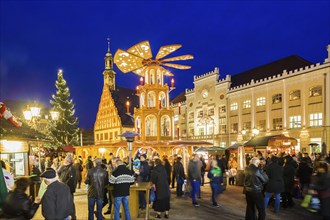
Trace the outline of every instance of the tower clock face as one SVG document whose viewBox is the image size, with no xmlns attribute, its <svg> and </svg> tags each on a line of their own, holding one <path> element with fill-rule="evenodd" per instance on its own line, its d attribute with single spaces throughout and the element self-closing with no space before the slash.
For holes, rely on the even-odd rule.
<svg viewBox="0 0 330 220">
<path fill-rule="evenodd" d="M 208 92 L 205 88 L 202 92 L 202 96 L 203 98 L 207 98 L 208 96 Z"/>
</svg>

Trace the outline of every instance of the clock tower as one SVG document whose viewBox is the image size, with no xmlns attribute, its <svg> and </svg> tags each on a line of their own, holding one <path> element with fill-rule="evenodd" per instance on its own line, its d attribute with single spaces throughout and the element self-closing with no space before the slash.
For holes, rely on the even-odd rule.
<svg viewBox="0 0 330 220">
<path fill-rule="evenodd" d="M 110 86 L 109 87 L 110 90 L 115 90 L 115 74 L 116 74 L 113 69 L 113 58 L 111 53 L 110 52 L 110 40 L 108 37 L 108 49 L 104 59 L 105 63 L 105 70 L 103 71 L 104 79 L 104 85 Z"/>
</svg>

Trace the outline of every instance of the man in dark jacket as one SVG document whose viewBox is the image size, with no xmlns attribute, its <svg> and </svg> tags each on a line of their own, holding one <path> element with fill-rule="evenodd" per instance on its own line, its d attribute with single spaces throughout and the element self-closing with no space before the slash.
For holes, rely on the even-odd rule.
<svg viewBox="0 0 330 220">
<path fill-rule="evenodd" d="M 114 205 L 115 209 L 114 214 L 114 220 L 119 220 L 120 218 L 120 208 L 122 202 L 124 204 L 123 205 L 125 213 L 125 218 L 127 219 L 131 219 L 130 217 L 129 204 L 129 197 L 130 185 L 134 182 L 134 178 L 132 174 L 132 171 L 127 168 L 126 166 L 121 160 L 117 159 L 116 163 L 117 167 L 112 173 L 109 179 L 110 184 L 114 185 L 113 193 L 114 199 Z"/>
<path fill-rule="evenodd" d="M 184 168 L 181 162 L 181 158 L 182 157 L 178 156 L 175 163 L 173 169 L 175 179 L 176 177 L 177 184 L 176 193 L 178 197 L 181 197 L 183 195 L 182 186 L 184 182 L 185 177 Z"/>
<path fill-rule="evenodd" d="M 289 206 L 291 207 L 295 204 L 294 203 L 292 199 L 292 192 L 294 188 L 294 183 L 295 171 L 297 167 L 297 165 L 296 163 L 291 156 L 290 157 L 289 155 L 284 158 L 285 160 L 285 164 L 283 168 L 283 173 L 284 187 L 284 191 L 282 197 L 283 203 L 283 207 L 286 208 Z"/>
<path fill-rule="evenodd" d="M 257 157 L 251 158 L 250 165 L 245 169 L 244 189 L 246 196 L 247 207 L 246 208 L 246 214 L 245 219 L 248 220 L 254 220 L 256 216 L 255 209 L 256 207 L 258 211 L 258 220 L 264 220 L 266 215 L 265 210 L 263 193 L 262 195 L 263 186 L 268 180 L 268 176 L 264 173 L 263 173 L 261 169 L 258 168 L 260 161 Z"/>
<path fill-rule="evenodd" d="M 103 203 L 105 192 L 105 187 L 108 183 L 108 176 L 106 171 L 101 167 L 102 161 L 99 157 L 94 160 L 94 167 L 88 170 L 86 177 L 85 183 L 88 184 L 88 220 L 93 220 L 94 218 L 94 207 L 96 202 L 97 210 L 96 214 L 98 220 L 102 220 L 103 219 L 102 212 Z"/>
<path fill-rule="evenodd" d="M 147 161 L 146 160 L 146 155 L 144 154 L 140 156 L 140 167 L 137 173 L 138 174 L 137 178 L 137 182 L 148 182 L 149 176 L 149 166 Z M 139 208 L 141 209 L 145 209 L 146 206 L 145 191 L 139 191 Z"/>
<path fill-rule="evenodd" d="M 192 187 L 191 198 L 192 196 L 192 204 L 196 207 L 197 207 L 201 206 L 197 203 L 196 198 L 196 194 L 199 193 L 200 193 L 201 173 L 202 162 L 200 160 L 197 154 L 193 154 L 193 159 L 189 161 L 188 168 L 188 176 L 190 183 Z"/>
<path fill-rule="evenodd" d="M 59 169 L 58 171 L 59 179 L 62 183 L 64 183 L 69 186 L 70 190 L 73 199 L 74 201 L 74 194 L 76 186 L 76 174 L 75 170 L 73 166 L 73 162 L 74 162 L 73 158 L 70 154 L 68 155 L 67 155 L 63 162 L 63 164 Z M 71 212 L 72 220 L 76 220 L 75 206 L 73 202 L 73 212 L 72 214 Z"/>
<path fill-rule="evenodd" d="M 67 219 L 73 212 L 73 199 L 71 194 L 70 189 L 67 185 L 63 183 L 58 181 L 58 177 L 56 175 L 56 171 L 50 168 L 40 175 L 43 177 L 47 187 L 46 191 L 43 196 L 41 201 L 42 207 L 42 214 L 45 220 L 62 220 Z"/>
<path fill-rule="evenodd" d="M 268 204 L 271 194 L 275 193 L 275 213 L 278 213 L 280 208 L 280 195 L 284 190 L 283 170 L 283 166 L 282 166 L 278 164 L 279 160 L 277 156 L 273 156 L 271 159 L 271 163 L 266 167 L 266 174 L 268 175 L 269 179 L 269 180 L 266 185 L 266 193 L 264 201 L 265 209 L 268 205 Z"/>
<path fill-rule="evenodd" d="M 309 165 L 309 161 L 307 157 L 303 157 L 298 167 L 296 176 L 298 177 L 301 185 L 301 191 L 302 189 L 303 193 L 306 193 L 309 187 L 309 185 L 311 181 L 311 177 L 313 172 L 313 168 Z"/>
<path fill-rule="evenodd" d="M 0 217 L 1 220 L 3 216 L 4 218 L 5 219 L 12 219 L 19 220 L 32 219 L 36 212 L 38 208 L 40 203 L 40 199 L 36 198 L 34 202 L 32 202 L 28 195 L 25 192 L 30 185 L 31 184 L 31 180 L 27 177 L 18 177 L 15 182 L 15 186 L 14 190 L 10 191 L 7 196 L 4 202 L 3 207 L 4 215 Z"/>
</svg>

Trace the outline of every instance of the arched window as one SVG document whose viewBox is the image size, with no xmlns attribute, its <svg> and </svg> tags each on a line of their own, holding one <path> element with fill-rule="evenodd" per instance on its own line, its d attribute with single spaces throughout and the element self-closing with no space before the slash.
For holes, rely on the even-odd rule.
<svg viewBox="0 0 330 220">
<path fill-rule="evenodd" d="M 152 69 L 150 71 L 150 84 L 155 84 L 155 71 L 156 70 Z"/>
<path fill-rule="evenodd" d="M 162 108 L 165 107 L 166 107 L 166 96 L 164 92 L 161 92 L 159 95 L 160 105 Z"/>
<path fill-rule="evenodd" d="M 162 81 L 161 72 L 158 68 L 157 71 L 157 83 L 160 85 L 162 85 Z"/>
<path fill-rule="evenodd" d="M 290 92 L 289 95 L 289 100 L 296 100 L 300 99 L 301 94 L 300 90 L 294 90 Z"/>
<path fill-rule="evenodd" d="M 310 89 L 310 97 L 318 96 L 322 95 L 322 86 L 318 85 L 320 86 L 315 86 L 310 88 L 309 91 Z"/>
<path fill-rule="evenodd" d="M 166 115 L 165 115 L 161 117 L 161 136 L 171 136 L 171 124 L 170 117 Z"/>
<path fill-rule="evenodd" d="M 148 100 L 148 107 L 155 107 L 156 101 L 156 97 L 155 92 L 152 91 L 148 93 L 147 102 Z"/>
<path fill-rule="evenodd" d="M 143 106 L 145 106 L 145 94 L 143 91 L 140 96 L 140 104 L 141 108 Z"/>
<path fill-rule="evenodd" d="M 137 133 L 139 133 L 140 135 L 141 131 L 141 119 L 142 118 L 138 117 L 136 119 L 136 125 Z"/>
<path fill-rule="evenodd" d="M 146 120 L 146 136 L 157 136 L 157 120 L 155 116 L 153 115 L 148 115 L 145 120 Z"/>
</svg>

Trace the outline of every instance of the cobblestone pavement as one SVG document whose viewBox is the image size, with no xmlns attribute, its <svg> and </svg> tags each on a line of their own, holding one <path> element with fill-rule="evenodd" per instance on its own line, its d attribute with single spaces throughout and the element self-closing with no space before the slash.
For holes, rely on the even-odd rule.
<svg viewBox="0 0 330 220">
<path fill-rule="evenodd" d="M 177 220 L 220 220 L 218 219 L 225 220 L 240 220 L 244 219 L 245 213 L 246 203 L 244 194 L 242 194 L 242 187 L 234 186 L 228 186 L 226 191 L 220 195 L 219 202 L 222 206 L 218 208 L 212 206 L 210 198 L 211 196 L 211 192 L 209 184 L 205 184 L 202 188 L 201 199 L 197 199 L 201 207 L 196 207 L 192 206 L 190 197 L 177 198 L 175 195 L 175 190 L 172 190 L 171 206 L 170 215 L 170 219 Z M 266 212 L 266 219 L 275 220 L 289 219 L 292 220 L 300 219 L 309 220 L 318 220 L 322 218 L 316 214 L 311 213 L 300 207 L 301 200 L 296 200 L 297 205 L 292 208 L 285 209 L 281 209 L 279 214 L 275 214 L 270 206 Z M 87 197 L 85 189 L 80 189 L 75 194 L 75 203 L 78 220 L 87 220 L 88 218 Z M 39 220 L 43 219 L 41 212 L 41 206 L 33 219 L 35 220 Z M 153 209 L 150 214 L 151 219 L 154 219 L 155 214 Z M 110 215 L 106 215 L 104 219 L 110 219 Z M 102 211 L 106 212 L 106 208 Z"/>
</svg>

